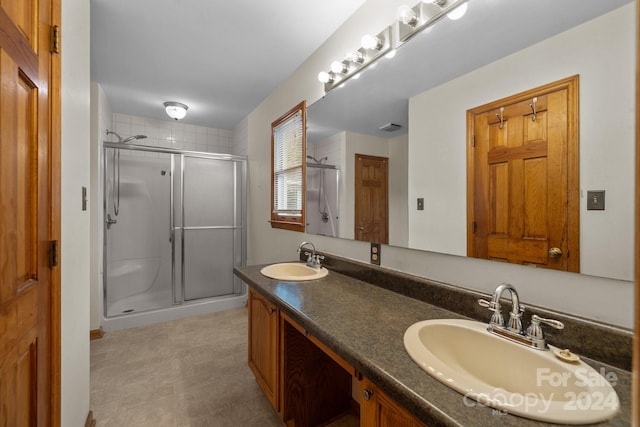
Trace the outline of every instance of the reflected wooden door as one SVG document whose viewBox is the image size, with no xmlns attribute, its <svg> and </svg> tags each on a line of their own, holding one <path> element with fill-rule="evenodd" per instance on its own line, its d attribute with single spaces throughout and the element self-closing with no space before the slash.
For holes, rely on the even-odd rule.
<svg viewBox="0 0 640 427">
<path fill-rule="evenodd" d="M 502 100 L 469 112 L 469 126 L 471 130 L 469 173 L 471 193 L 468 256 L 575 272 L 579 271 L 578 234 L 578 210 L 577 143 L 577 98 L 578 76 Z"/>
<path fill-rule="evenodd" d="M 0 122 L 0 426 L 57 426 L 55 406 L 58 398 L 52 394 L 52 360 L 57 360 L 51 349 L 52 311 L 51 274 L 48 258 L 50 229 L 58 219 L 52 204 L 51 190 L 57 188 L 50 174 L 51 114 L 49 93 L 52 64 L 50 49 L 50 22 L 55 2 L 34 0 L 30 1 L 1 1 L 0 6 L 0 90 L 1 111 Z"/>
<path fill-rule="evenodd" d="M 359 154 L 355 154 L 355 170 L 354 174 L 355 182 L 355 226 L 354 235 L 356 240 L 388 244 L 388 158 Z"/>
</svg>

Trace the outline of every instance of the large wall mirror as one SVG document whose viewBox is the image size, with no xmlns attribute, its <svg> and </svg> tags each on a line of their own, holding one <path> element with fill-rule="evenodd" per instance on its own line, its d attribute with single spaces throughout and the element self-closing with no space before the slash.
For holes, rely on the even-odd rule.
<svg viewBox="0 0 640 427">
<path fill-rule="evenodd" d="M 632 0 L 497 1 L 470 0 L 466 15 L 458 21 L 444 19 L 399 47 L 394 58 L 385 58 L 307 108 L 307 232 L 347 239 L 371 240 L 356 224 L 356 180 L 362 179 L 363 172 L 357 170 L 359 157 L 387 159 L 387 212 L 369 212 L 373 216 L 387 215 L 389 245 L 463 256 L 467 254 L 466 112 L 478 106 L 575 75 L 579 75 L 579 183 L 580 201 L 579 215 L 580 273 L 629 281 L 633 279 L 633 263 L 635 100 L 635 14 Z M 605 190 L 605 210 L 587 210 L 586 192 Z M 368 168 L 364 180 L 375 180 L 378 169 Z"/>
</svg>

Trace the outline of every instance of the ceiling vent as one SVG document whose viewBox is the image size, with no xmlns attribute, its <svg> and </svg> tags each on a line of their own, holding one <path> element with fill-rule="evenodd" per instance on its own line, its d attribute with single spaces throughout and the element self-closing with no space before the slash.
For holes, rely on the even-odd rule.
<svg viewBox="0 0 640 427">
<path fill-rule="evenodd" d="M 379 127 L 379 130 L 387 132 L 393 132 L 399 130 L 402 126 L 397 124 L 391 123 L 389 123 Z"/>
</svg>

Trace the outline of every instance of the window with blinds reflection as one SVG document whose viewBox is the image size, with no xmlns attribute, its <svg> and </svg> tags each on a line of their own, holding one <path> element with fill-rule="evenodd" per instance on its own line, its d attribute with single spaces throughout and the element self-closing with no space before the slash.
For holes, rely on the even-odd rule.
<svg viewBox="0 0 640 427">
<path fill-rule="evenodd" d="M 299 231 L 304 231 L 305 181 L 305 167 L 306 139 L 305 135 L 306 121 L 306 106 L 304 100 L 272 124 L 272 200 L 271 221 L 272 227 L 289 229 Z"/>
</svg>

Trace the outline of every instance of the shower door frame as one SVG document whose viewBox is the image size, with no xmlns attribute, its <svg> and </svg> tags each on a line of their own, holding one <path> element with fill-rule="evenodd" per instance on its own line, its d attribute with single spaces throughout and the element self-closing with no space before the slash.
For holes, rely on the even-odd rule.
<svg viewBox="0 0 640 427">
<path fill-rule="evenodd" d="M 120 143 L 103 141 L 103 171 L 102 175 L 103 209 L 103 238 L 103 293 L 103 315 L 107 318 L 107 256 L 107 226 L 106 222 L 107 206 L 107 149 L 118 149 L 166 154 L 170 154 L 170 214 L 171 266 L 171 283 L 172 305 L 175 306 L 207 299 L 212 297 L 190 300 L 185 300 L 185 271 L 184 242 L 185 230 L 208 229 L 231 229 L 239 231 L 242 246 L 240 255 L 242 266 L 246 265 L 247 247 L 247 157 L 228 154 L 214 153 L 166 148 L 162 147 Z M 234 175 L 234 226 L 184 227 L 184 165 L 186 157 L 191 157 L 234 162 L 241 168 L 240 175 L 240 183 L 237 182 L 237 174 Z M 180 227 L 176 227 L 175 220 L 175 168 L 176 156 L 179 156 L 180 166 L 180 196 L 181 222 Z M 176 291 L 176 249 L 175 234 L 178 229 L 181 235 L 181 268 L 180 272 L 181 298 L 177 298 Z M 236 224 L 238 196 L 240 199 L 240 214 L 241 224 Z M 239 197 L 237 191 L 238 187 L 241 193 Z M 164 307 L 156 310 L 166 309 L 170 307 Z M 110 317 L 112 318 L 121 317 L 122 315 Z M 242 295 L 242 290 L 238 295 Z"/>
</svg>

